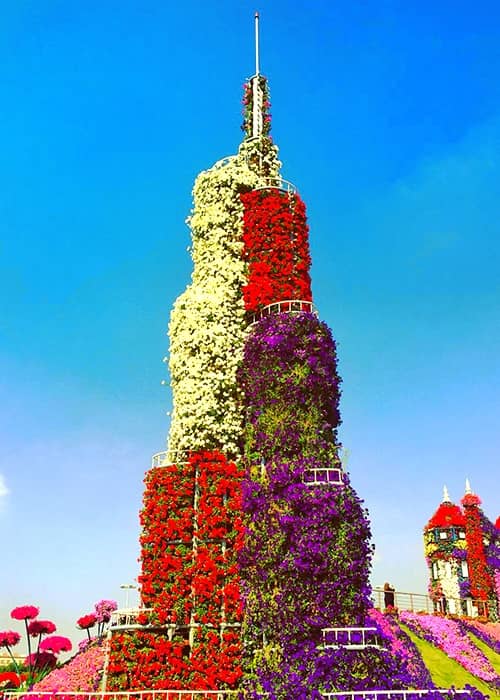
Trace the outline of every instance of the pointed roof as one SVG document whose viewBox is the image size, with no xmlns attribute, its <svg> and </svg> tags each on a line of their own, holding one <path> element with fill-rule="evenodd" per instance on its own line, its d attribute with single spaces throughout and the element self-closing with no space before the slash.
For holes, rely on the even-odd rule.
<svg viewBox="0 0 500 700">
<path fill-rule="evenodd" d="M 443 500 L 425 527 L 425 531 L 436 528 L 461 527 L 465 527 L 465 518 L 459 506 L 451 502 L 446 485 L 443 490 Z"/>
<path fill-rule="evenodd" d="M 469 479 L 467 477 L 465 487 L 465 494 L 461 501 L 462 505 L 466 507 L 469 506 L 479 506 L 481 503 L 481 499 L 472 491 Z"/>
</svg>

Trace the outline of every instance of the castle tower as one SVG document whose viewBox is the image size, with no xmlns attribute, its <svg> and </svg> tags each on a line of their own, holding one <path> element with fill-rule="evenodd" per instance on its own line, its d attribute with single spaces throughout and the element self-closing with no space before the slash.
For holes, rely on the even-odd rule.
<svg viewBox="0 0 500 700">
<path fill-rule="evenodd" d="M 465 518 L 459 506 L 451 502 L 446 486 L 445 485 L 442 502 L 427 524 L 424 529 L 424 542 L 426 559 L 429 569 L 429 593 L 434 602 L 435 610 L 443 613 L 460 614 L 467 611 L 463 607 L 462 602 L 469 596 L 469 575 L 467 559 L 467 548 L 465 528 Z"/>
<path fill-rule="evenodd" d="M 500 556 L 500 531 L 484 514 L 480 506 L 481 500 L 472 490 L 467 478 L 464 496 L 461 501 L 462 508 L 452 503 L 445 486 L 443 501 L 424 529 L 424 541 L 426 558 L 429 569 L 429 592 L 434 602 L 436 611 L 453 614 L 462 614 L 474 617 L 481 616 L 497 619 L 498 615 Z"/>
</svg>

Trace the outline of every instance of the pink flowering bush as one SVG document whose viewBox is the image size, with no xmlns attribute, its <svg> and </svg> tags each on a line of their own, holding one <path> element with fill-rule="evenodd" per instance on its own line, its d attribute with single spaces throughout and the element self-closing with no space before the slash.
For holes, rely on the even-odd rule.
<svg viewBox="0 0 500 700">
<path fill-rule="evenodd" d="M 429 672 L 422 659 L 415 645 L 407 634 L 402 630 L 393 616 L 389 614 L 384 614 L 376 609 L 369 610 L 369 616 L 368 625 L 371 620 L 378 627 L 385 642 L 392 654 L 402 659 L 411 678 L 411 687 L 423 689 L 429 689 L 435 687 Z"/>
<path fill-rule="evenodd" d="M 483 623 L 473 619 L 469 619 L 467 620 L 462 620 L 461 625 L 468 631 L 470 631 L 478 637 L 495 651 L 495 652 L 500 653 L 500 623 L 487 622 Z"/>
<path fill-rule="evenodd" d="M 417 614 L 403 610 L 400 614 L 400 620 L 405 624 L 416 634 L 438 647 L 450 657 L 458 662 L 467 670 L 479 678 L 496 687 L 500 687 L 500 678 L 486 657 L 472 642 L 456 620 L 433 615 Z"/>
<path fill-rule="evenodd" d="M 85 651 L 76 655 L 62 666 L 54 670 L 33 686 L 33 691 L 48 692 L 60 692 L 97 691 L 104 666 L 105 652 L 105 643 L 98 642 L 90 644 Z"/>
</svg>

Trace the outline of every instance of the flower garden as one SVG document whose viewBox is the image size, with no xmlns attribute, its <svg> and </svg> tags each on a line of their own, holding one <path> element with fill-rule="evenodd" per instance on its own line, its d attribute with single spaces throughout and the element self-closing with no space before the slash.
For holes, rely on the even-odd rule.
<svg viewBox="0 0 500 700">
<path fill-rule="evenodd" d="M 340 461 L 340 378 L 337 371 L 336 344 L 328 327 L 319 320 L 312 303 L 308 233 L 305 206 L 298 194 L 282 187 L 277 149 L 270 139 L 269 91 L 266 79 L 257 74 L 244 86 L 244 138 L 237 155 L 223 160 L 197 177 L 193 193 L 194 207 L 188 220 L 192 233 L 193 279 L 174 305 L 169 323 L 170 349 L 169 365 L 173 404 L 168 446 L 146 474 L 141 522 L 141 606 L 133 620 L 112 620 L 115 604 L 104 600 L 76 623 L 86 636 L 77 655 L 60 665 L 58 655 L 71 649 L 70 640 L 54 635 L 55 624 L 38 619 L 38 608 L 26 606 L 12 610 L 12 618 L 24 622 L 28 651 L 25 664 L 0 675 L 6 697 L 16 688 L 40 698 L 79 692 L 83 694 L 146 691 L 194 691 L 209 699 L 211 690 L 249 700 L 317 700 L 352 693 L 374 698 L 376 691 L 409 691 L 406 697 L 485 697 L 478 689 L 440 691 L 412 637 L 440 649 L 494 694 L 500 686 L 498 662 L 491 661 L 500 649 L 498 625 L 406 612 L 386 614 L 372 608 L 369 576 L 373 551 L 368 514 Z M 487 566 L 480 563 L 471 575 L 471 589 L 480 597 L 494 585 Z M 11 654 L 22 638 L 16 631 L 0 632 L 0 645 Z M 464 504 L 465 518 L 476 519 L 476 511 Z M 480 546 L 473 537 L 468 547 Z"/>
</svg>

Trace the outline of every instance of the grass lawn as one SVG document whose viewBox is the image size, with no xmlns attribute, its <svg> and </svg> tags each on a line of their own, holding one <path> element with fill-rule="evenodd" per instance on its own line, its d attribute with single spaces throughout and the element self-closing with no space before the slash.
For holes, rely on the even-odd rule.
<svg viewBox="0 0 500 700">
<path fill-rule="evenodd" d="M 476 637 L 474 633 L 468 633 L 471 640 L 489 660 L 498 675 L 500 675 L 500 655 L 496 652 L 484 642 L 480 638 Z"/>
<path fill-rule="evenodd" d="M 453 686 L 461 688 L 469 684 L 477 688 L 483 693 L 491 698 L 491 700 L 500 700 L 500 694 L 496 693 L 489 688 L 488 685 L 467 671 L 457 662 L 449 657 L 442 651 L 430 643 L 421 639 L 408 629 L 404 624 L 400 625 L 415 643 L 422 657 L 425 664 L 429 670 L 433 681 L 438 688 L 447 688 Z M 497 654 L 488 648 L 491 653 L 498 658 Z M 483 647 L 478 646 L 483 652 Z M 489 655 L 485 654 L 489 659 Z"/>
</svg>

